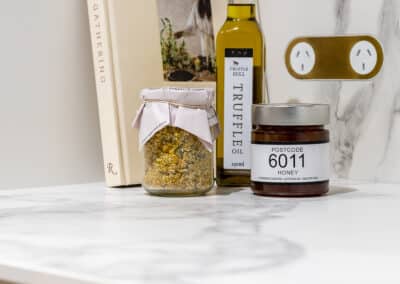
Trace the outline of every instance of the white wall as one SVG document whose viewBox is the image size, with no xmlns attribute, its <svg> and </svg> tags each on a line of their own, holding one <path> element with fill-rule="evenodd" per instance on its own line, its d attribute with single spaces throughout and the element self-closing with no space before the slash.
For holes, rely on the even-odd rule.
<svg viewBox="0 0 400 284">
<path fill-rule="evenodd" d="M 103 180 L 101 149 L 98 125 L 95 86 L 93 75 L 86 2 L 85 0 L 0 0 L 0 188 L 7 188 L 88 182 Z"/>
</svg>

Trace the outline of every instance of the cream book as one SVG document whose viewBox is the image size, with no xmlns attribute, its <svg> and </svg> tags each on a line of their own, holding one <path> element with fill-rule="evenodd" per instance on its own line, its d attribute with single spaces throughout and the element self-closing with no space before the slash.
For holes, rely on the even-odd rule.
<svg viewBox="0 0 400 284">
<path fill-rule="evenodd" d="M 140 185 L 144 171 L 143 154 L 139 152 L 137 130 L 131 128 L 131 124 L 141 104 L 138 92 L 144 88 L 158 88 L 164 86 L 205 87 L 215 86 L 215 35 L 225 20 L 226 12 L 226 2 L 219 0 L 185 0 L 87 0 L 88 6 L 96 83 L 106 183 L 111 187 L 134 185 Z"/>
</svg>

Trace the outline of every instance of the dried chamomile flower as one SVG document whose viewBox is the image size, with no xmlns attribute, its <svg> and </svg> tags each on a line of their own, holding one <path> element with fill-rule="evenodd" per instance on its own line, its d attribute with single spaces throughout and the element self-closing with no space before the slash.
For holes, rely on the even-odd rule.
<svg viewBox="0 0 400 284">
<path fill-rule="evenodd" d="M 146 167 L 145 171 L 144 184 L 148 189 L 175 191 L 190 194 L 199 191 L 206 191 L 213 185 L 213 160 L 212 153 L 207 150 L 197 137 L 179 128 L 168 126 L 156 133 L 145 145 L 145 161 Z"/>
</svg>

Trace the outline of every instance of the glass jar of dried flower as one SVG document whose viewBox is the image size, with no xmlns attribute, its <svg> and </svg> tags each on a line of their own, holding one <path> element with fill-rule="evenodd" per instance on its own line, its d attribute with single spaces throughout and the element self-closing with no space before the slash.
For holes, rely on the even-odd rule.
<svg viewBox="0 0 400 284">
<path fill-rule="evenodd" d="M 164 88 L 160 89 L 146 89 L 141 92 L 141 96 L 144 102 L 134 122 L 134 126 L 139 128 L 139 141 L 144 149 L 145 165 L 145 173 L 142 186 L 151 194 L 162 196 L 186 196 L 201 195 L 207 193 L 214 186 L 213 151 L 213 144 L 219 131 L 218 121 L 212 104 L 214 100 L 214 91 L 210 89 Z"/>
</svg>

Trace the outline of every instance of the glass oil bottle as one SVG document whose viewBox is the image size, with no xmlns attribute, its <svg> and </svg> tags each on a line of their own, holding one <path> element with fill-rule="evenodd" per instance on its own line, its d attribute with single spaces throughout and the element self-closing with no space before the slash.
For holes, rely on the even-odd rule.
<svg viewBox="0 0 400 284">
<path fill-rule="evenodd" d="M 256 18 L 256 6 L 253 0 L 228 0 L 227 19 L 217 35 L 217 111 L 220 118 L 222 133 L 217 141 L 217 185 L 222 186 L 250 186 L 250 159 L 252 120 L 252 104 L 264 103 L 264 87 L 265 52 L 263 36 Z"/>
</svg>

